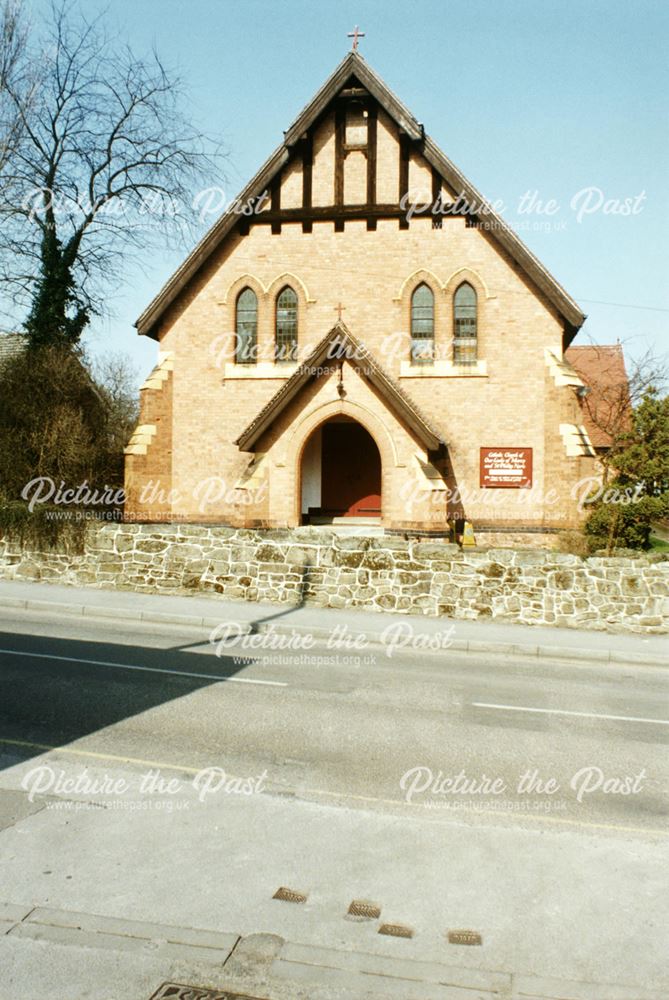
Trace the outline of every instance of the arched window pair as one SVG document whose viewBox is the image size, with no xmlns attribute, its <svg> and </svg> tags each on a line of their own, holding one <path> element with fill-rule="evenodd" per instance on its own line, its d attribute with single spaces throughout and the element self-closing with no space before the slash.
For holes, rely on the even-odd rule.
<svg viewBox="0 0 669 1000">
<path fill-rule="evenodd" d="M 453 344 L 453 362 L 458 365 L 471 365 L 477 362 L 477 297 L 474 288 L 465 281 L 457 288 L 453 300 L 454 335 Z M 427 284 L 421 283 L 413 292 L 411 302 L 411 361 L 416 364 L 433 362 L 435 355 L 434 310 L 434 294 Z"/>
<path fill-rule="evenodd" d="M 276 298 L 275 331 L 275 361 L 291 363 L 297 361 L 297 319 L 298 301 L 296 293 L 290 286 L 285 286 Z M 257 359 L 257 341 L 258 307 L 257 296 L 251 288 L 246 287 L 238 295 L 236 307 L 236 339 L 235 362 L 239 364 L 255 363 Z"/>
</svg>

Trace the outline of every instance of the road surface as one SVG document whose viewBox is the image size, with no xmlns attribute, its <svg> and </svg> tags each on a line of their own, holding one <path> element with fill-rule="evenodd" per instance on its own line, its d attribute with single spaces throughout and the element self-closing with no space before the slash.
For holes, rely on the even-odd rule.
<svg viewBox="0 0 669 1000">
<path fill-rule="evenodd" d="M 0 707 L 0 803 L 6 816 L 0 838 L 0 887 L 4 899 L 89 913 L 251 934 L 265 932 L 308 944 L 577 980 L 618 984 L 634 999 L 644 989 L 669 990 L 665 956 L 669 703 L 666 671 L 646 665 L 577 663 L 442 652 L 333 649 L 316 640 L 308 649 L 245 648 L 239 638 L 214 646 L 206 630 L 108 619 L 90 620 L 0 610 L 0 665 L 3 695 Z M 355 897 L 376 901 L 387 919 L 414 929 L 410 942 L 380 936 L 375 928 L 345 918 L 348 905 Z M 449 949 L 443 936 L 451 928 L 472 928 L 483 936 L 482 947 Z M 278 902 L 271 897 L 282 884 L 308 895 L 305 907 Z M 126 790 L 110 792 L 111 783 L 121 781 Z"/>
</svg>

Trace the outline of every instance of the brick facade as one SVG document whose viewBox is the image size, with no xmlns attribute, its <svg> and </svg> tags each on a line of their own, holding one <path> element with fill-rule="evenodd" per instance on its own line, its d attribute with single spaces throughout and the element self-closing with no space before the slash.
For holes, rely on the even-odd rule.
<svg viewBox="0 0 669 1000">
<path fill-rule="evenodd" d="M 474 225 L 463 215 L 445 215 L 437 228 L 429 214 L 384 218 L 380 206 L 399 205 L 403 170 L 412 200 L 425 204 L 439 193 L 445 202 L 455 202 L 461 192 L 435 171 L 420 140 L 407 145 L 402 124 L 352 77 L 376 119 L 374 156 L 371 148 L 346 150 L 341 96 L 322 107 L 299 141 L 285 152 L 257 218 L 239 215 L 145 331 L 156 338 L 172 369 L 164 382 L 151 381 L 143 391 L 140 424 L 154 428 L 127 455 L 128 512 L 135 517 L 221 523 L 236 526 L 291 527 L 301 522 L 302 454 L 311 434 L 327 420 L 350 418 L 365 426 L 377 444 L 382 464 L 382 525 L 389 529 L 445 533 L 448 519 L 463 514 L 482 527 L 542 532 L 574 526 L 580 520 L 572 494 L 575 484 L 594 469 L 587 438 L 578 441 L 583 418 L 576 380 L 560 370 L 570 324 L 538 269 L 534 280 L 491 228 Z M 287 284 L 298 294 L 298 360 L 303 363 L 341 315 L 342 322 L 436 430 L 445 446 L 438 457 L 406 423 L 396 408 L 368 382 L 363 366 L 351 357 L 315 376 L 282 410 L 249 452 L 235 443 L 296 369 L 273 361 L 276 297 Z M 481 448 L 532 448 L 533 489 L 479 489 L 479 456 Z M 453 296 L 464 280 L 477 292 L 478 363 L 464 368 L 453 363 Z M 411 364 L 411 296 L 422 282 L 434 293 L 434 364 Z M 236 297 L 247 286 L 256 293 L 258 303 L 257 364 L 234 364 Z M 344 212 L 361 205 L 360 219 Z M 169 504 L 155 497 L 173 491 Z M 373 203 L 368 201 L 373 168 Z"/>
</svg>

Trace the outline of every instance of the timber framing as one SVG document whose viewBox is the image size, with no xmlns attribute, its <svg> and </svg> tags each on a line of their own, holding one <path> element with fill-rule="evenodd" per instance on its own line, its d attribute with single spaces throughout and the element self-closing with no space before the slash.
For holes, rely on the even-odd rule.
<svg viewBox="0 0 669 1000">
<path fill-rule="evenodd" d="M 252 451 L 258 440 L 302 389 L 321 374 L 324 367 L 333 367 L 347 360 L 356 367 L 380 394 L 400 419 L 416 436 L 429 451 L 442 451 L 446 443 L 441 433 L 435 429 L 408 395 L 383 369 L 363 344 L 350 331 L 342 321 L 338 321 L 308 357 L 262 409 L 234 443 L 243 451 Z"/>
<path fill-rule="evenodd" d="M 411 156 L 411 150 L 410 141 L 407 135 L 400 131 L 399 152 L 399 179 L 398 202 L 400 206 L 404 203 L 403 201 L 409 193 L 409 171 Z M 399 224 L 400 229 L 409 229 L 409 222 L 405 209 Z"/>
<path fill-rule="evenodd" d="M 368 126 L 366 195 L 367 205 L 371 207 L 376 205 L 377 161 L 377 134 L 378 106 L 375 101 L 371 101 L 368 106 Z M 367 219 L 367 226 L 368 230 L 376 229 L 376 218 L 370 214 Z"/>
<path fill-rule="evenodd" d="M 297 223 L 305 221 L 310 223 L 332 221 L 336 223 L 348 220 L 358 220 L 367 218 L 372 220 L 383 219 L 398 219 L 405 222 L 406 210 L 395 204 L 375 204 L 344 205 L 339 204 L 328 206 L 314 206 L 307 208 L 280 209 L 276 211 L 268 210 L 246 220 L 248 225 L 253 226 L 292 222 Z M 445 214 L 452 217 L 467 216 L 467 211 L 452 205 L 444 205 Z M 431 215 L 431 206 L 427 206 L 426 215 Z"/>
<path fill-rule="evenodd" d="M 302 142 L 302 198 L 303 214 L 310 210 L 312 205 L 313 165 L 313 138 L 311 133 L 305 133 Z M 303 217 L 302 224 L 303 232 L 307 233 L 312 231 L 312 223 L 307 219 Z"/>
<path fill-rule="evenodd" d="M 280 232 L 282 222 L 293 221 L 302 222 L 303 230 L 308 232 L 319 217 L 311 204 L 310 178 L 303 181 L 303 209 L 281 211 L 277 186 L 283 167 L 287 165 L 301 142 L 303 163 L 311 158 L 311 129 L 344 90 L 369 94 L 369 108 L 377 102 L 400 129 L 400 188 L 397 205 L 392 206 L 392 215 L 383 214 L 384 209 L 390 212 L 391 207 L 374 204 L 376 159 L 370 143 L 368 147 L 367 206 L 343 206 L 343 173 L 340 181 L 335 175 L 335 207 L 339 212 L 324 217 L 335 221 L 335 228 L 341 230 L 348 218 L 365 218 L 369 229 L 374 229 L 378 218 L 398 218 L 400 227 L 405 228 L 409 225 L 399 204 L 407 185 L 409 159 L 413 148 L 422 155 L 445 185 L 468 204 L 484 208 L 471 223 L 486 229 L 490 238 L 498 243 L 562 318 L 564 331 L 564 348 L 568 346 L 585 319 L 578 305 L 481 195 L 424 131 L 423 127 L 369 66 L 358 52 L 349 53 L 285 133 L 283 142 L 244 189 L 233 206 L 224 213 L 204 236 L 140 316 L 135 324 L 140 334 L 159 339 L 159 323 L 165 312 L 209 259 L 229 233 L 236 227 L 242 235 L 248 233 L 250 225 L 268 222 L 274 232 Z M 272 199 L 269 211 L 247 214 L 244 210 L 266 191 L 270 192 Z M 345 121 L 341 113 L 336 141 L 343 149 Z M 369 143 L 376 132 L 376 125 L 369 120 Z M 335 115 L 341 106 L 337 101 Z M 342 156 L 334 158 L 343 163 Z"/>
</svg>

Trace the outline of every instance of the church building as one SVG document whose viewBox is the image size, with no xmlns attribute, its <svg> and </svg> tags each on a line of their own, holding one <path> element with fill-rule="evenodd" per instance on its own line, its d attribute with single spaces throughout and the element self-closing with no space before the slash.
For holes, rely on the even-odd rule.
<svg viewBox="0 0 669 1000">
<path fill-rule="evenodd" d="M 362 58 L 352 50 L 289 127 L 276 151 L 180 266 L 137 321 L 138 332 L 159 342 L 158 362 L 141 391 L 141 419 L 126 449 L 126 516 L 135 520 L 210 523 L 240 527 L 280 528 L 329 523 L 376 525 L 378 530 L 447 537 L 466 517 L 482 542 L 532 536 L 543 543 L 579 523 L 579 482 L 596 474 L 596 455 L 585 425 L 583 402 L 588 387 L 564 355 L 585 319 L 578 305 L 430 138 L 425 129 Z"/>
</svg>

